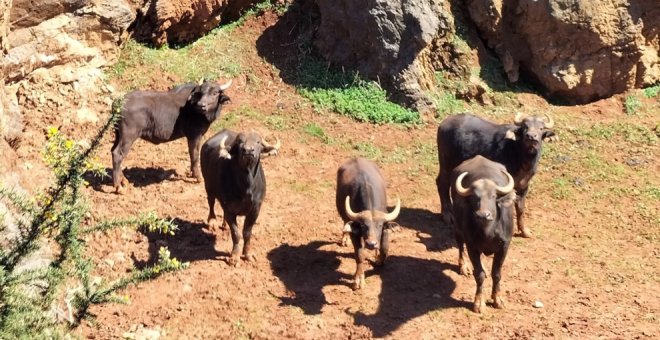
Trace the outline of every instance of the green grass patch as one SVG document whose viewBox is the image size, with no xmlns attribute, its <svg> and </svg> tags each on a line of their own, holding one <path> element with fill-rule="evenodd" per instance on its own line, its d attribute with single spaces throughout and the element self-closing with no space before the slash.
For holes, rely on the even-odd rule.
<svg viewBox="0 0 660 340">
<path fill-rule="evenodd" d="M 195 42 L 178 49 L 172 48 L 166 45 L 159 48 L 153 48 L 132 40 L 127 40 L 123 47 L 118 61 L 108 72 L 111 78 L 121 80 L 126 86 L 126 90 L 142 89 L 150 85 L 156 75 L 160 73 L 168 74 L 179 78 L 181 82 L 198 82 L 201 78 L 210 79 L 217 79 L 221 77 L 234 77 L 243 72 L 243 68 L 234 56 L 241 53 L 238 43 L 231 41 L 226 31 L 217 29 Z"/>
<path fill-rule="evenodd" d="M 660 84 L 658 84 L 644 89 L 643 92 L 646 98 L 653 98 L 658 96 L 660 93 Z"/>
<path fill-rule="evenodd" d="M 632 95 L 628 95 L 627 97 L 626 95 L 624 102 L 624 106 L 625 112 L 629 115 L 635 115 L 639 113 L 639 111 L 642 107 L 643 106 L 641 102 L 636 96 Z"/>
<path fill-rule="evenodd" d="M 211 131 L 214 132 L 224 129 L 230 129 L 236 126 L 239 120 L 237 115 L 233 112 L 229 112 L 225 114 L 223 113 L 221 117 L 213 122 L 210 128 Z"/>
<path fill-rule="evenodd" d="M 369 142 L 360 142 L 353 145 L 353 148 L 359 156 L 375 161 L 381 158 L 383 154 L 382 150 Z"/>
<path fill-rule="evenodd" d="M 331 139 L 325 132 L 322 127 L 315 123 L 309 123 L 303 127 L 303 131 L 307 134 L 317 138 L 323 142 L 325 144 L 330 144 L 331 140 Z"/>
<path fill-rule="evenodd" d="M 462 101 L 456 98 L 455 94 L 450 92 L 444 91 L 442 93 L 431 96 L 437 110 L 437 114 L 436 118 L 442 119 L 452 114 L 458 113 L 464 111 L 464 107 Z"/>
<path fill-rule="evenodd" d="M 552 192 L 551 194 L 554 199 L 562 200 L 570 198 L 573 196 L 572 186 L 568 178 L 563 177 L 559 177 L 552 180 Z"/>
<path fill-rule="evenodd" d="M 290 129 L 290 126 L 287 120 L 284 116 L 276 115 L 271 115 L 266 117 L 264 121 L 265 125 L 274 130 L 281 131 Z"/>
<path fill-rule="evenodd" d="M 297 73 L 299 85 L 298 92 L 304 97 L 310 100 L 316 109 L 332 111 L 348 116 L 360 122 L 369 122 L 378 124 L 389 123 L 419 123 L 421 120 L 418 112 L 404 108 L 388 100 L 386 93 L 376 82 L 364 80 L 355 72 L 341 72 L 327 68 L 324 64 L 308 56 L 303 60 L 298 69 Z"/>
<path fill-rule="evenodd" d="M 657 145 L 659 137 L 653 130 L 645 126 L 626 122 L 617 122 L 612 124 L 604 123 L 596 123 L 591 128 L 585 129 L 579 129 L 565 130 L 568 132 L 575 135 L 575 136 L 608 141 L 612 141 L 614 138 L 619 137 L 626 142 L 650 146 Z"/>
</svg>

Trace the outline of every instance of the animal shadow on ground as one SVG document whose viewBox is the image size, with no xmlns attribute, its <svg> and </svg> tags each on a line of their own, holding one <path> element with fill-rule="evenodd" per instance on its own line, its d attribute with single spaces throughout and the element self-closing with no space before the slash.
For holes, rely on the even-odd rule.
<svg viewBox="0 0 660 340">
<path fill-rule="evenodd" d="M 450 296 L 456 287 L 456 282 L 443 272 L 449 269 L 454 270 L 453 266 L 436 260 L 415 258 L 407 256 L 390 256 L 387 260 L 385 266 L 376 270 L 382 281 L 381 292 L 379 296 L 380 304 L 375 314 L 367 315 L 361 312 L 346 312 L 353 316 L 355 325 L 362 325 L 371 329 L 374 337 L 383 337 L 390 334 L 408 321 L 419 316 L 435 310 L 449 308 L 469 308 L 472 304 L 467 301 L 456 300 Z"/>
<path fill-rule="evenodd" d="M 420 242 L 424 244 L 428 251 L 435 251 L 440 252 L 455 246 L 455 240 L 453 228 L 452 226 L 444 224 L 441 219 L 441 215 L 425 209 L 402 207 L 399 215 L 395 222 L 402 226 L 417 231 L 417 236 Z"/>
<path fill-rule="evenodd" d="M 182 262 L 190 262 L 202 260 L 212 260 L 224 256 L 228 256 L 230 253 L 219 252 L 215 249 L 216 237 L 213 233 L 203 228 L 206 224 L 191 222 L 177 218 L 172 221 L 178 228 L 174 235 L 169 235 L 145 231 L 143 232 L 147 237 L 149 241 L 149 259 L 146 261 L 141 261 L 133 257 L 136 268 L 143 268 L 148 265 L 153 265 L 158 261 L 160 248 L 166 246 L 169 250 L 172 258 L 176 258 Z"/>
<path fill-rule="evenodd" d="M 129 183 L 136 187 L 145 187 L 154 184 L 160 183 L 166 180 L 171 180 L 178 179 L 176 176 L 176 171 L 172 169 L 165 169 L 161 167 L 149 167 L 147 168 L 133 167 L 124 169 L 124 174 Z M 99 176 L 90 172 L 85 173 L 83 177 L 95 191 L 103 192 L 103 185 L 112 185 L 112 168 L 106 168 L 103 175 Z"/>
<path fill-rule="evenodd" d="M 351 255 L 332 251 L 320 250 L 321 247 L 336 243 L 325 241 L 314 241 L 308 244 L 299 246 L 292 246 L 284 244 L 270 251 L 267 256 L 275 275 L 283 282 L 288 290 L 292 292 L 292 296 L 279 297 L 282 305 L 299 307 L 308 315 L 316 315 L 321 313 L 322 307 L 328 303 L 322 290 L 324 286 L 342 284 L 348 286 L 352 277 L 346 274 L 337 271 L 340 264 L 340 257 L 352 257 Z"/>
</svg>

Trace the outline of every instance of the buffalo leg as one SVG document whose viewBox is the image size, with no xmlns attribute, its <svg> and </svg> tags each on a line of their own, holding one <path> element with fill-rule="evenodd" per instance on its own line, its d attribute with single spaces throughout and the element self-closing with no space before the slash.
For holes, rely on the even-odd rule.
<svg viewBox="0 0 660 340">
<path fill-rule="evenodd" d="M 493 261 L 491 274 L 493 283 L 492 292 L 492 296 L 493 304 L 495 308 L 504 308 L 504 303 L 503 299 L 499 296 L 500 290 L 501 271 L 506 254 L 508 249 L 508 245 L 506 245 L 499 252 L 495 253 Z"/>
<path fill-rule="evenodd" d="M 377 258 L 375 264 L 379 266 L 383 266 L 388 255 L 389 249 L 389 240 L 391 231 L 389 229 L 385 229 L 382 233 L 381 241 L 381 245 L 380 249 L 377 250 Z"/>
<path fill-rule="evenodd" d="M 364 274 L 366 262 L 366 250 L 362 247 L 361 242 L 361 235 L 351 233 L 351 240 L 354 246 L 356 259 L 356 271 L 354 276 L 354 280 L 353 289 L 356 290 L 363 288 L 365 279 L 365 274 Z"/>
<path fill-rule="evenodd" d="M 451 211 L 452 210 L 451 201 L 449 196 L 450 180 L 450 172 L 441 167 L 440 171 L 436 179 L 436 183 L 439 196 L 441 204 L 441 211 L 443 222 L 448 225 L 452 224 Z"/>
<path fill-rule="evenodd" d="M 214 208 L 215 208 L 215 198 L 213 195 L 207 194 L 207 198 L 209 209 L 209 214 L 207 219 L 207 223 L 210 227 L 216 224 L 216 220 L 217 216 L 216 216 Z"/>
<path fill-rule="evenodd" d="M 130 150 L 132 145 L 138 137 L 123 135 L 118 137 L 111 151 L 112 155 L 113 169 L 113 185 L 117 194 L 122 194 L 122 185 L 125 184 L 125 180 L 121 166 L 123 160 L 128 154 Z"/>
<path fill-rule="evenodd" d="M 258 215 L 258 211 L 255 213 L 251 213 L 246 216 L 243 228 L 243 237 L 244 241 L 242 258 L 247 261 L 255 260 L 254 256 L 251 252 L 251 242 L 250 244 L 251 239 L 252 229 L 256 221 Z"/>
<path fill-rule="evenodd" d="M 236 266 L 240 257 L 240 250 L 241 234 L 237 222 L 236 215 L 230 215 L 225 210 L 225 216 L 224 218 L 226 223 L 230 226 L 230 230 L 232 238 L 233 246 L 231 254 L 228 263 L 233 266 Z"/>
<path fill-rule="evenodd" d="M 468 244 L 468 254 L 472 263 L 473 269 L 473 274 L 477 285 L 476 290 L 473 308 L 473 311 L 477 313 L 481 313 L 481 310 L 484 304 L 483 294 L 482 293 L 484 280 L 485 282 L 486 274 L 481 263 L 480 253 L 472 248 Z"/>
<path fill-rule="evenodd" d="M 458 265 L 460 274 L 466 276 L 470 275 L 472 272 L 470 267 L 467 263 L 465 259 L 465 243 L 462 234 L 456 230 L 455 232 L 455 236 L 459 253 Z"/>
<path fill-rule="evenodd" d="M 524 215 L 525 207 L 525 199 L 528 189 L 525 189 L 519 193 L 515 204 L 518 230 L 520 231 L 522 237 L 529 238 L 532 236 L 531 232 L 525 225 Z"/>
<path fill-rule="evenodd" d="M 190 159 L 191 163 L 191 176 L 195 178 L 197 182 L 202 182 L 202 176 L 200 170 L 199 157 L 201 145 L 201 134 L 200 136 L 189 138 L 187 139 Z"/>
</svg>

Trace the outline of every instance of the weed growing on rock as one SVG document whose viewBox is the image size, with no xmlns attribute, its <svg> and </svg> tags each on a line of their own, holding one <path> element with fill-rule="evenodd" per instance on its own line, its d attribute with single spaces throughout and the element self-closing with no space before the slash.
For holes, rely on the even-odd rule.
<svg viewBox="0 0 660 340">
<path fill-rule="evenodd" d="M 83 319 L 89 317 L 89 306 L 115 301 L 126 301 L 114 293 L 128 285 L 156 277 L 164 273 L 184 268 L 188 265 L 171 258 L 168 250 L 161 247 L 159 261 L 154 265 L 140 270 L 136 269 L 126 276 L 110 283 L 93 275 L 95 259 L 86 255 L 85 235 L 122 226 L 135 225 L 149 230 L 172 234 L 177 228 L 171 221 L 159 219 L 153 214 L 145 214 L 137 218 L 102 222 L 94 226 L 83 228 L 89 209 L 81 191 L 85 183 L 83 175 L 88 172 L 99 174 L 102 168 L 93 162 L 93 155 L 107 131 L 115 125 L 121 102 L 115 102 L 111 116 L 89 145 L 68 140 L 55 128 L 48 129 L 48 138 L 42 157 L 55 174 L 55 183 L 51 188 L 31 199 L 0 183 L 0 202 L 7 206 L 8 213 L 0 217 L 1 244 L 0 251 L 0 339 L 29 338 L 57 338 L 63 336 L 68 330 L 60 320 L 65 320 L 69 328 L 75 327 Z M 52 257 L 38 263 L 30 262 L 30 256 L 41 249 L 48 249 Z"/>
</svg>

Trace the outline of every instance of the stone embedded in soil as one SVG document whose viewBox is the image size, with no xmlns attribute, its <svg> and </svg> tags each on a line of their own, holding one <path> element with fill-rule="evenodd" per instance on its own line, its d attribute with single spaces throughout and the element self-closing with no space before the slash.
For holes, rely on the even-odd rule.
<svg viewBox="0 0 660 340">
<path fill-rule="evenodd" d="M 540 300 L 536 300 L 533 305 L 536 308 L 543 308 L 544 306 L 544 305 Z"/>
</svg>

